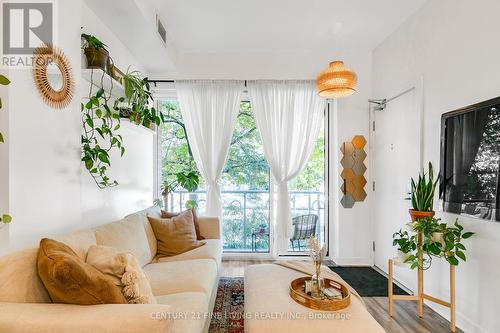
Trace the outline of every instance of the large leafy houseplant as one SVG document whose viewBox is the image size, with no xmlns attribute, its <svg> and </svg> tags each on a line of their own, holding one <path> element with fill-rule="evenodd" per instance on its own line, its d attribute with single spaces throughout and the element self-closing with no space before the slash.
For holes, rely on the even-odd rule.
<svg viewBox="0 0 500 333">
<path fill-rule="evenodd" d="M 163 114 L 150 105 L 153 101 L 152 94 L 150 90 L 150 85 L 148 79 L 141 77 L 141 73 L 138 71 L 131 71 L 129 69 L 123 78 L 123 82 L 125 90 L 125 96 L 128 103 L 127 109 L 123 115 L 128 116 L 132 122 L 150 128 L 155 125 L 159 126 L 164 120 Z"/>
<path fill-rule="evenodd" d="M 12 221 L 12 217 L 10 215 L 6 214 L 0 214 L 0 223 L 4 223 L 6 224 L 11 222 Z M 0 85 L 1 85 L 5 86 L 10 84 L 10 80 L 6 77 L 2 75 L 0 75 Z M 4 143 L 4 138 L 1 132 L 0 133 L 0 143 Z M 0 97 L 0 111 L 2 107 L 2 102 Z"/>
<path fill-rule="evenodd" d="M 116 99 L 111 109 L 109 105 L 111 97 L 101 88 L 94 93 L 91 85 L 89 95 L 85 102 L 81 104 L 83 131 L 81 139 L 82 147 L 82 161 L 97 185 L 101 189 L 118 185 L 117 181 L 111 180 L 107 174 L 108 170 L 111 165 L 110 158 L 110 151 L 117 150 L 122 157 L 125 152 L 122 136 L 116 133 L 120 128 L 120 118 L 118 108 L 119 103 L 124 101 L 123 97 Z"/>
</svg>

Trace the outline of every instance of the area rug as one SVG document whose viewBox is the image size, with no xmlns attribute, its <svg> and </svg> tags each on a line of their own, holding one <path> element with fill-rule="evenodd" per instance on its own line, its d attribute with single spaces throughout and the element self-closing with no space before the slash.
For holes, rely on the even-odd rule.
<svg viewBox="0 0 500 333">
<path fill-rule="evenodd" d="M 244 320 L 243 316 L 244 312 L 244 280 L 242 277 L 234 278 L 221 277 L 219 282 L 215 304 L 209 330 L 210 333 L 240 333 L 244 332 Z"/>
<path fill-rule="evenodd" d="M 329 266 L 330 269 L 339 275 L 359 293 L 363 297 L 388 297 L 388 279 L 371 267 L 351 267 Z M 393 284 L 393 294 L 409 295 L 407 293 L 395 284 Z"/>
</svg>

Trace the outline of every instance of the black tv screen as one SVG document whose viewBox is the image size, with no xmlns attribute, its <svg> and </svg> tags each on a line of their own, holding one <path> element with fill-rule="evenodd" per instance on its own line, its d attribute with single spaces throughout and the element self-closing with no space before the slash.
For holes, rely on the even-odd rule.
<svg viewBox="0 0 500 333">
<path fill-rule="evenodd" d="M 485 102 L 447 113 L 442 116 L 441 150 L 441 181 L 440 192 L 444 211 L 489 220 L 500 221 L 500 120 L 500 97 Z"/>
</svg>

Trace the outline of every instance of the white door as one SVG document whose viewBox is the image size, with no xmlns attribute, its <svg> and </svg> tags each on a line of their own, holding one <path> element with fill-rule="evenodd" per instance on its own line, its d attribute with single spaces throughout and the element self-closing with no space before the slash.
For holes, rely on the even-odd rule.
<svg viewBox="0 0 500 333">
<path fill-rule="evenodd" d="M 411 203 L 409 196 L 410 187 L 409 182 L 411 177 L 418 175 L 421 165 L 421 95 L 419 87 L 415 87 L 389 102 L 383 111 L 372 111 L 372 118 L 375 122 L 374 129 L 372 126 L 372 165 L 374 186 L 375 190 L 372 194 L 372 222 L 375 245 L 375 265 L 387 272 L 387 265 L 388 259 L 396 255 L 396 250 L 392 245 L 392 234 L 400 229 L 405 228 L 405 224 L 411 221 L 408 213 Z M 405 278 L 400 282 L 404 282 Z"/>
</svg>

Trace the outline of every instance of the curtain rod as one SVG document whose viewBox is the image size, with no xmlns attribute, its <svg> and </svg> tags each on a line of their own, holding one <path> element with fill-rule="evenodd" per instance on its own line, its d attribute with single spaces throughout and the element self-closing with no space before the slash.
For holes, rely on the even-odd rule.
<svg viewBox="0 0 500 333">
<path fill-rule="evenodd" d="M 148 82 L 153 83 L 155 86 L 156 88 L 157 84 L 158 83 L 175 83 L 175 80 L 149 80 L 148 78 Z M 247 87 L 247 80 L 244 80 L 244 86 Z"/>
</svg>

